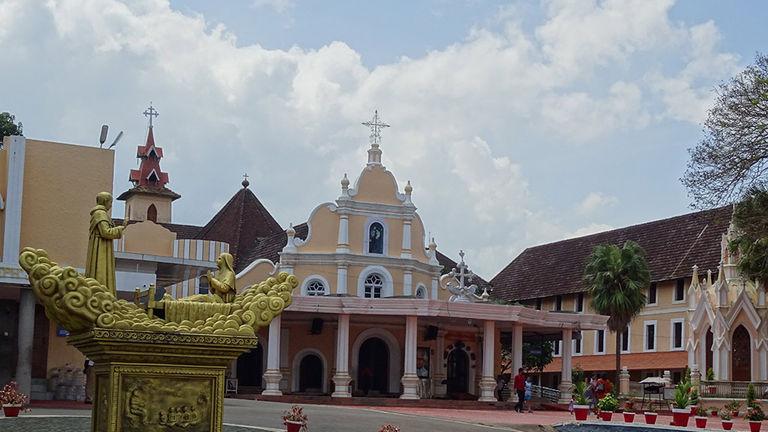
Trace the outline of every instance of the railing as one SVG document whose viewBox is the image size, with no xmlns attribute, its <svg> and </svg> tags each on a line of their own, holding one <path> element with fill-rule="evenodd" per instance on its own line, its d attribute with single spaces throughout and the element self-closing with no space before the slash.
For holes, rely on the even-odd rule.
<svg viewBox="0 0 768 432">
<path fill-rule="evenodd" d="M 536 385 L 532 385 L 532 399 L 537 397 L 543 400 L 553 403 L 557 403 L 560 398 L 560 391 L 556 389 Z"/>
<path fill-rule="evenodd" d="M 748 386 L 751 382 L 733 381 L 702 381 L 700 387 L 700 395 L 705 398 L 732 398 L 745 399 Z M 755 389 L 757 399 L 768 399 L 768 382 L 752 382 Z"/>
</svg>

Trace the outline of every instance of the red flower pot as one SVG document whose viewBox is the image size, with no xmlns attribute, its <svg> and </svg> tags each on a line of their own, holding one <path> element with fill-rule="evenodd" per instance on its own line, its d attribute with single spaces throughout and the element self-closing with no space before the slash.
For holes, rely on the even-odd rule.
<svg viewBox="0 0 768 432">
<path fill-rule="evenodd" d="M 690 416 L 695 416 L 697 412 L 698 408 L 697 406 L 690 406 Z"/>
<path fill-rule="evenodd" d="M 731 430 L 733 426 L 733 421 L 731 420 L 722 420 L 721 422 L 723 430 Z"/>
<path fill-rule="evenodd" d="M 718 411 L 716 410 L 712 410 L 711 412 L 711 416 L 714 417 L 718 417 Z"/>
<path fill-rule="evenodd" d="M 284 422 L 284 423 L 288 432 L 300 432 L 301 429 L 304 424 L 299 422 L 287 421 Z"/>
<path fill-rule="evenodd" d="M 623 414 L 624 422 L 627 423 L 632 423 L 634 422 L 635 414 L 634 412 L 624 412 Z"/>
<path fill-rule="evenodd" d="M 708 418 L 707 417 L 703 417 L 697 416 L 693 419 L 695 419 L 695 424 L 697 428 L 702 428 L 700 429 L 706 428 L 706 426 Z"/>
<path fill-rule="evenodd" d="M 739 412 L 738 410 L 732 410 L 731 415 L 733 419 L 738 418 Z"/>
<path fill-rule="evenodd" d="M 673 418 L 673 424 L 676 426 L 687 427 L 690 417 L 690 409 L 688 408 L 682 409 L 672 408 Z"/>
<path fill-rule="evenodd" d="M 600 411 L 600 418 L 604 421 L 609 422 L 612 420 L 612 416 L 613 412 L 611 411 Z"/>
<path fill-rule="evenodd" d="M 749 421 L 750 432 L 759 432 L 761 428 L 761 421 Z"/>
<path fill-rule="evenodd" d="M 573 406 L 575 418 L 578 421 L 583 421 L 587 420 L 588 414 L 590 409 L 589 405 L 575 405 Z"/>
<path fill-rule="evenodd" d="M 644 415 L 645 420 L 646 424 L 656 424 L 657 417 L 657 413 L 653 412 L 645 412 Z"/>
<path fill-rule="evenodd" d="M 21 405 L 4 405 L 2 406 L 5 417 L 17 417 L 19 414 L 21 410 Z"/>
</svg>

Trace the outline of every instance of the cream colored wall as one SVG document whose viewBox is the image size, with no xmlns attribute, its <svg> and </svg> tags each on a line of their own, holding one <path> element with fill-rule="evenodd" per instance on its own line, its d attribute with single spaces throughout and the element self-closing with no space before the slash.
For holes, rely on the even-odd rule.
<svg viewBox="0 0 768 432">
<path fill-rule="evenodd" d="M 374 165 L 365 167 L 361 174 L 356 185 L 357 193 L 354 197 L 355 201 L 396 205 L 402 205 L 402 203 L 397 197 L 398 188 L 394 176 L 381 165 Z"/>
<path fill-rule="evenodd" d="M 83 368 L 85 356 L 75 348 L 67 343 L 67 338 L 63 337 L 57 336 L 57 328 L 55 323 L 51 322 L 49 328 L 49 336 L 47 362 L 47 370 L 62 367 L 69 364 L 76 368 Z"/>
<path fill-rule="evenodd" d="M 162 256 L 173 256 L 173 244 L 176 239 L 176 234 L 158 224 L 148 221 L 130 224 L 125 229 L 123 234 L 125 247 L 125 252 L 137 253 Z M 195 245 L 194 241 L 189 244 Z M 196 255 L 192 254 L 190 256 L 194 257 Z"/>
<path fill-rule="evenodd" d="M 270 274 L 274 269 L 274 265 L 268 262 L 263 262 L 256 265 L 246 273 L 245 273 L 238 277 L 236 283 L 239 291 L 247 287 L 261 282 L 272 276 Z"/>
<path fill-rule="evenodd" d="M 428 259 L 425 248 L 430 240 L 426 238 L 425 233 L 424 225 L 420 215 L 416 214 L 412 222 L 411 235 L 411 242 L 412 254 L 415 259 L 422 262 L 428 262 Z"/>
<path fill-rule="evenodd" d="M 338 215 L 330 211 L 327 205 L 321 205 L 313 214 L 308 222 L 310 224 L 311 236 L 305 244 L 300 248 L 301 252 L 312 253 L 324 252 L 329 253 L 335 252 L 338 239 Z"/>
<path fill-rule="evenodd" d="M 112 191 L 114 151 L 105 149 L 49 142 L 27 139 L 26 144 L 26 155 L 23 192 L 21 237 L 21 248 L 28 246 L 46 249 L 52 258 L 60 264 L 84 268 L 86 257 L 90 216 L 89 212 L 95 205 L 96 194 L 102 191 Z"/>
<path fill-rule="evenodd" d="M 168 223 L 172 222 L 172 201 L 170 197 L 162 196 L 154 196 L 143 194 L 135 194 L 128 198 L 125 203 L 126 215 L 126 219 L 133 221 L 142 221 L 147 220 L 147 211 L 150 205 L 155 204 L 157 211 L 157 223 Z"/>
</svg>

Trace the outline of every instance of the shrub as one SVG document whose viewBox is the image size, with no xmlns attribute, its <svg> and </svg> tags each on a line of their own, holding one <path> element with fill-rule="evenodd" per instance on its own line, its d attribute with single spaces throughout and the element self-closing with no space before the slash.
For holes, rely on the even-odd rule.
<svg viewBox="0 0 768 432">
<path fill-rule="evenodd" d="M 585 394 L 587 389 L 585 381 L 577 381 L 574 386 L 574 404 L 579 405 L 589 405 L 589 401 Z"/>
<path fill-rule="evenodd" d="M 747 407 L 752 407 L 755 405 L 755 401 L 757 397 L 755 388 L 753 384 L 749 383 L 747 388 L 746 395 L 746 403 Z"/>
<path fill-rule="evenodd" d="M 730 420 L 732 419 L 731 412 L 729 409 L 725 408 L 724 408 L 719 411 L 719 416 L 721 420 Z"/>
<path fill-rule="evenodd" d="M 752 421 L 760 421 L 765 420 L 766 416 L 760 406 L 756 404 L 751 405 L 753 406 L 748 407 L 745 415 L 745 419 Z"/>
<path fill-rule="evenodd" d="M 297 405 L 293 405 L 290 409 L 283 412 L 282 419 L 285 422 L 289 421 L 302 424 L 302 431 L 308 430 L 307 428 L 308 416 L 303 412 L 303 408 Z"/>
<path fill-rule="evenodd" d="M 611 412 L 616 411 L 619 405 L 619 402 L 613 395 L 609 394 L 599 400 L 597 406 L 602 411 L 609 411 Z"/>
<path fill-rule="evenodd" d="M 685 383 L 681 382 L 681 383 L 677 385 L 674 394 L 674 407 L 678 409 L 684 409 L 688 407 L 690 403 L 690 384 Z"/>
<path fill-rule="evenodd" d="M 711 367 L 707 369 L 706 374 L 706 380 L 709 381 L 714 381 L 715 379 L 713 368 L 711 368 Z"/>
<path fill-rule="evenodd" d="M 18 391 L 18 385 L 15 381 L 11 381 L 4 386 L 0 392 L 0 404 L 15 405 L 20 405 L 25 408 L 29 402 L 29 397 Z"/>
</svg>

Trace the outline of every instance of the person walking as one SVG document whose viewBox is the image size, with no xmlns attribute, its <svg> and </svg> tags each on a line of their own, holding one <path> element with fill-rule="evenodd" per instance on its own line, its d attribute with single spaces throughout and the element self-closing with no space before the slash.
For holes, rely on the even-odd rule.
<svg viewBox="0 0 768 432">
<path fill-rule="evenodd" d="M 525 383 L 525 389 L 524 393 L 526 402 L 528 407 L 528 413 L 533 413 L 532 408 L 531 400 L 532 398 L 532 384 L 531 377 L 527 377 Z"/>
<path fill-rule="evenodd" d="M 515 406 L 515 410 L 518 412 L 522 412 L 524 407 L 526 383 L 526 379 L 523 368 L 518 368 L 518 374 L 514 378 L 513 386 L 518 398 L 518 402 Z"/>
</svg>

